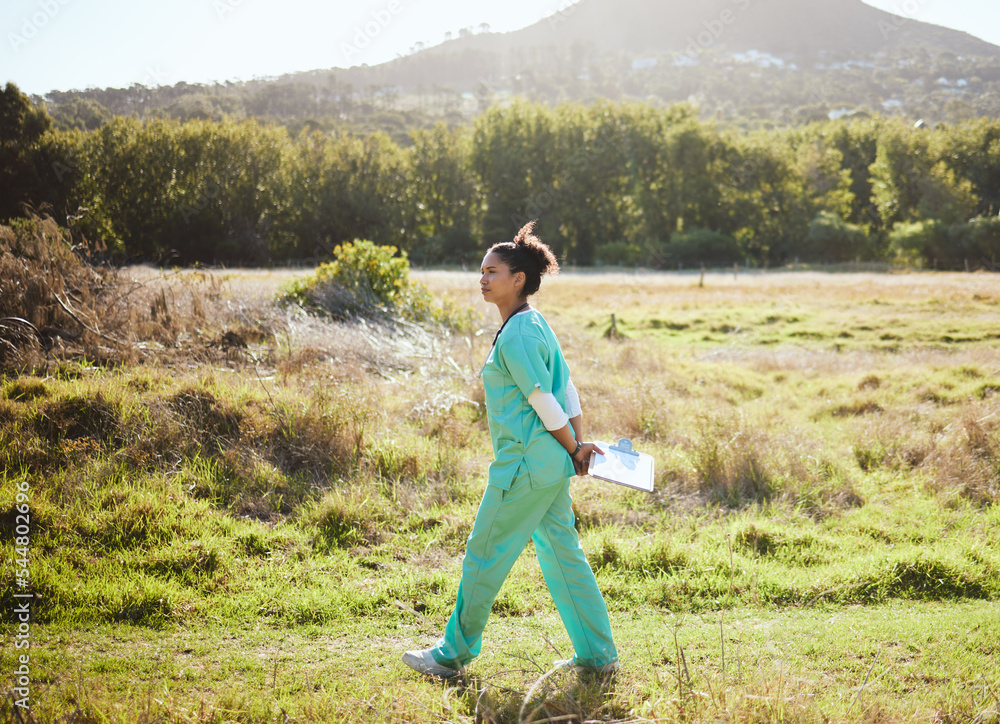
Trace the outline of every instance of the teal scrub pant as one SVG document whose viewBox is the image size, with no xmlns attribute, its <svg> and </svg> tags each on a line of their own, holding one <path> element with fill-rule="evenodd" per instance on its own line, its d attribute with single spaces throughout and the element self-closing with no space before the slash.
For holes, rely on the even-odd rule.
<svg viewBox="0 0 1000 724">
<path fill-rule="evenodd" d="M 532 488 L 527 475 L 517 475 L 508 491 L 487 484 L 466 548 L 456 605 L 442 637 L 432 649 L 433 658 L 441 665 L 457 669 L 466 665 L 480 653 L 483 633 L 494 601 L 511 568 L 530 538 L 534 540 L 537 557 L 546 583 L 574 648 L 577 665 L 597 667 L 618 659 L 611 633 L 607 607 L 582 549 L 575 529 L 569 489 L 570 480 L 539 488 Z"/>
</svg>

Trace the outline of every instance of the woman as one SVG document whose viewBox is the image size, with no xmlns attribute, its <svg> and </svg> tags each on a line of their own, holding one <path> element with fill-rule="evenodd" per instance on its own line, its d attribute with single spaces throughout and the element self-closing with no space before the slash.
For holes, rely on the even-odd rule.
<svg viewBox="0 0 1000 724">
<path fill-rule="evenodd" d="M 514 241 L 492 245 L 482 262 L 480 285 L 484 300 L 497 306 L 503 322 L 481 371 L 495 459 L 489 468 L 488 483 L 467 544 L 455 610 L 435 647 L 403 654 L 404 662 L 420 673 L 445 678 L 456 676 L 480 652 L 483 632 L 495 598 L 505 578 L 529 539 L 533 539 L 542 573 L 576 652 L 574 658 L 558 664 L 610 672 L 618 668 L 617 653 L 611 634 L 607 608 L 579 542 L 574 523 L 569 487 L 573 474 L 586 474 L 591 453 L 602 452 L 593 442 L 582 442 L 582 415 L 558 341 L 540 313 L 530 307 L 526 298 L 538 291 L 542 274 L 556 274 L 559 265 L 551 250 L 533 234 L 534 221 L 521 228 Z"/>
</svg>

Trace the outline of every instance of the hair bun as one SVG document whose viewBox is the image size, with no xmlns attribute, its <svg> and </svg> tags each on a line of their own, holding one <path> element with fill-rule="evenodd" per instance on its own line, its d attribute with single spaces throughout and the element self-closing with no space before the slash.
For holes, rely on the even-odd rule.
<svg viewBox="0 0 1000 724">
<path fill-rule="evenodd" d="M 513 242 L 516 248 L 530 259 L 533 266 L 537 268 L 539 276 L 547 274 L 551 275 L 559 272 L 559 264 L 552 250 L 533 233 L 537 223 L 537 219 L 525 223 L 515 236 Z"/>
<path fill-rule="evenodd" d="M 537 220 L 532 220 L 522 226 L 512 241 L 494 243 L 487 252 L 497 254 L 502 262 L 507 265 L 512 273 L 525 272 L 525 281 L 522 293 L 524 298 L 538 291 L 542 274 L 556 275 L 559 270 L 558 260 L 552 250 L 533 233 Z"/>
<path fill-rule="evenodd" d="M 519 246 L 528 246 L 529 238 L 539 242 L 541 241 L 534 234 L 534 229 L 537 222 L 537 218 L 536 220 L 532 220 L 523 225 L 514 238 L 514 243 Z"/>
</svg>

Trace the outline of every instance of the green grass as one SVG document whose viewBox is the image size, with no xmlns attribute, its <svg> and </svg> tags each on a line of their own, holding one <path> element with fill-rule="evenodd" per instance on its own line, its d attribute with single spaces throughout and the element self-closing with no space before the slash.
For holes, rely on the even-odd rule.
<svg viewBox="0 0 1000 724">
<path fill-rule="evenodd" d="M 0 606 L 13 611 L 17 482 L 30 488 L 34 721 L 396 721 L 971 721 L 998 721 L 1000 556 L 1000 353 L 985 339 L 1000 303 L 984 276 L 771 275 L 734 279 L 709 275 L 703 288 L 688 276 L 562 275 L 536 300 L 566 348 L 593 437 L 629 436 L 657 458 L 656 492 L 650 495 L 584 479 L 573 484 L 580 537 L 608 603 L 624 667 L 613 682 L 547 673 L 552 660 L 572 654 L 529 546 L 498 597 L 481 656 L 454 689 L 418 679 L 398 660 L 402 650 L 432 644 L 451 612 L 465 543 L 485 480 L 490 442 L 474 372 L 497 325 L 482 306 L 468 316 L 484 333 L 445 337 L 387 334 L 323 322 L 255 343 L 255 362 L 197 363 L 106 368 L 66 361 L 0 381 L 0 520 L 4 533 Z M 460 300 L 459 276 L 436 273 L 427 282 Z M 613 311 L 626 340 L 602 335 Z M 0 669 L 14 671 L 16 649 L 4 647 Z M 0 711 L 15 718 L 9 699 Z"/>
<path fill-rule="evenodd" d="M 415 678 L 391 652 L 402 646 L 433 643 L 436 624 L 412 615 L 394 620 L 363 616 L 321 625 L 310 623 L 293 627 L 201 625 L 165 629 L 105 624 L 87 628 L 51 626 L 36 633 L 35 684 L 47 692 L 34 713 L 37 721 L 50 721 L 70 708 L 80 721 L 283 721 L 286 714 L 293 721 L 474 721 L 477 716 L 496 721 L 518 721 L 523 708 L 538 722 L 565 715 L 579 720 L 672 721 L 722 718 L 739 721 L 921 720 L 935 715 L 951 721 L 995 721 L 1000 667 L 995 632 L 1000 625 L 996 605 L 986 602 L 923 603 L 776 609 L 758 606 L 692 615 L 642 608 L 615 617 L 624 668 L 614 681 L 588 681 L 557 674 L 539 683 L 554 657 L 567 655 L 569 646 L 559 620 L 550 611 L 532 616 L 495 616 L 487 631 L 485 652 L 462 679 L 448 686 Z"/>
</svg>

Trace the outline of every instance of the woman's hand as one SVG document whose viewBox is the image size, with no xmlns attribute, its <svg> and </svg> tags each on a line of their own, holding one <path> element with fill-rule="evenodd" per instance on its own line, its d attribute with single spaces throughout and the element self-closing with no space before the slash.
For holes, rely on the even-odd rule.
<svg viewBox="0 0 1000 724">
<path fill-rule="evenodd" d="M 596 452 L 603 455 L 604 451 L 598 447 L 595 443 L 590 442 L 580 443 L 580 449 L 572 457 L 575 470 L 577 475 L 588 475 L 590 460 L 593 453 Z"/>
</svg>

